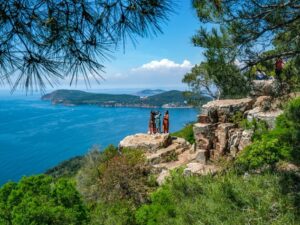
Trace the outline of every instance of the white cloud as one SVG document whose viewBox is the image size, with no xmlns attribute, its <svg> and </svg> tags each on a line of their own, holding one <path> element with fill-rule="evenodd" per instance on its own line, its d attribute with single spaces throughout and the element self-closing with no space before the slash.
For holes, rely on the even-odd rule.
<svg viewBox="0 0 300 225">
<path fill-rule="evenodd" d="M 106 80 L 103 84 L 104 86 L 133 87 L 138 88 L 151 87 L 155 88 L 156 87 L 166 88 L 171 87 L 183 87 L 186 85 L 182 83 L 182 79 L 186 73 L 190 71 L 193 66 L 189 60 L 184 60 L 180 63 L 165 58 L 165 59 L 151 61 L 144 64 L 128 70 L 110 72 L 105 75 Z"/>
<path fill-rule="evenodd" d="M 185 60 L 180 64 L 175 62 L 168 59 L 161 59 L 160 61 L 156 60 L 154 60 L 139 67 L 135 68 L 134 68 L 130 71 L 135 72 L 158 72 L 163 73 L 172 70 L 184 71 L 186 72 L 192 68 L 193 66 L 190 61 L 186 60 Z"/>
</svg>

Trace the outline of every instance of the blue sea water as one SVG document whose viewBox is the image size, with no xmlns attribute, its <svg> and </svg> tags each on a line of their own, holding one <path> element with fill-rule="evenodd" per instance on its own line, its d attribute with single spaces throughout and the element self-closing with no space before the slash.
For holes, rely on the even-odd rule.
<svg viewBox="0 0 300 225">
<path fill-rule="evenodd" d="M 148 121 L 150 109 L 138 108 L 109 108 L 93 106 L 78 106 L 72 107 L 57 105 L 52 105 L 47 101 L 42 101 L 35 97 L 17 97 L 9 98 L 0 95 L 0 185 L 10 180 L 16 181 L 25 175 L 31 175 L 46 172 L 44 171 L 71 157 L 84 154 L 94 145 L 99 145 L 101 150 L 110 144 L 117 145 L 125 136 L 136 133 L 143 132 L 147 132 Z M 186 123 L 195 121 L 197 113 L 196 109 L 170 109 L 170 130 L 171 132 L 181 129 Z"/>
</svg>

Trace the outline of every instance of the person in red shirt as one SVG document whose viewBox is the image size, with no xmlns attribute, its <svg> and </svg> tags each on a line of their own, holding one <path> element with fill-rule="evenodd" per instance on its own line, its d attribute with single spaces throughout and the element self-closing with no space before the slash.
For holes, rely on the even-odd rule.
<svg viewBox="0 0 300 225">
<path fill-rule="evenodd" d="M 168 110 L 167 110 L 164 115 L 163 120 L 163 132 L 165 133 L 169 133 L 169 114 Z"/>
<path fill-rule="evenodd" d="M 277 58 L 275 65 L 275 70 L 276 78 L 280 83 L 281 81 L 281 76 L 280 76 L 282 72 L 284 64 L 284 60 L 283 62 L 282 58 L 278 57 L 280 58 Z"/>
</svg>

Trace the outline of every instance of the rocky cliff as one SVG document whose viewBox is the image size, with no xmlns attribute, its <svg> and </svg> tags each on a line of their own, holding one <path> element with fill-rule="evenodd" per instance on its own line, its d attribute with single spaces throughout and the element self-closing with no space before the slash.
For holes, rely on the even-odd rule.
<svg viewBox="0 0 300 225">
<path fill-rule="evenodd" d="M 172 137 L 168 134 L 158 134 L 154 135 L 144 134 L 138 134 L 126 137 L 120 143 L 119 147 L 144 149 L 148 163 L 152 165 L 154 171 L 158 176 L 157 180 L 160 185 L 174 168 L 184 167 L 184 175 L 214 173 L 220 169 L 214 162 L 221 157 L 231 158 L 235 158 L 238 153 L 251 143 L 253 134 L 253 130 L 240 127 L 236 120 L 244 120 L 253 121 L 254 119 L 260 121 L 265 121 L 269 129 L 274 128 L 276 119 L 283 111 L 279 108 L 287 98 L 297 97 L 297 95 L 274 97 L 275 93 L 274 89 L 275 85 L 273 80 L 269 81 L 254 81 L 250 97 L 241 99 L 231 99 L 211 101 L 202 106 L 202 113 L 198 116 L 198 120 L 193 127 L 195 141 L 194 145 L 189 144 L 187 141 L 181 138 Z"/>
<path fill-rule="evenodd" d="M 297 96 L 298 94 L 292 94 L 284 96 L 279 96 L 276 93 L 276 84 L 274 80 L 268 80 L 264 81 L 254 81 L 250 97 L 242 99 L 234 99 L 218 100 L 209 102 L 202 107 L 202 113 L 198 117 L 198 121 L 193 128 L 196 142 L 195 147 L 195 151 L 201 151 L 205 152 L 206 161 L 218 159 L 221 156 L 229 156 L 234 158 L 238 152 L 242 150 L 252 142 L 253 130 L 248 129 L 244 129 L 237 124 L 236 118 L 248 120 L 250 122 L 254 120 L 259 121 L 264 121 L 269 129 L 274 128 L 276 119 L 282 112 L 281 107 L 287 100 Z"/>
</svg>

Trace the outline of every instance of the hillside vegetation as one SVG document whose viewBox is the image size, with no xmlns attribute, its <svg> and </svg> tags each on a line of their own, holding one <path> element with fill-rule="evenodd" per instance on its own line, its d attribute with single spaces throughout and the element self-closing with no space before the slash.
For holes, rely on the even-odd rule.
<svg viewBox="0 0 300 225">
<path fill-rule="evenodd" d="M 97 149 L 92 149 L 85 157 L 72 160 L 72 162 L 80 161 L 79 169 L 70 163 L 70 167 L 78 171 L 75 175 L 69 172 L 68 163 L 64 163 L 49 173 L 53 176 L 42 175 L 25 177 L 18 182 L 10 182 L 2 186 L 0 190 L 0 224 L 24 225 L 29 224 L 68 224 L 133 225 L 182 225 L 195 224 L 228 225 L 253 224 L 262 225 L 269 224 L 280 225 L 284 224 L 293 225 L 300 224 L 299 212 L 300 178 L 299 171 L 300 98 L 291 101 L 285 108 L 285 112 L 277 120 L 275 129 L 270 131 L 258 132 L 254 137 L 253 143 L 238 155 L 237 160 L 232 163 L 226 163 L 222 171 L 214 175 L 198 176 L 182 176 L 182 169 L 173 172 L 170 178 L 161 187 L 157 186 L 155 177 L 152 173 L 151 168 L 146 164 L 143 152 L 137 149 L 124 149 L 121 153 L 113 146 L 109 146 L 101 152 Z M 180 133 L 188 137 L 191 131 L 189 125 Z"/>
</svg>

